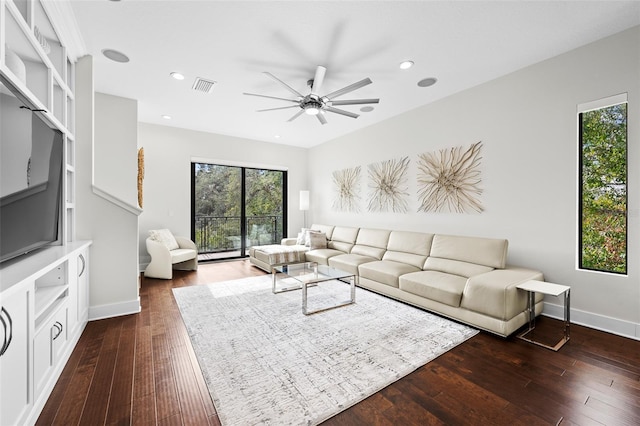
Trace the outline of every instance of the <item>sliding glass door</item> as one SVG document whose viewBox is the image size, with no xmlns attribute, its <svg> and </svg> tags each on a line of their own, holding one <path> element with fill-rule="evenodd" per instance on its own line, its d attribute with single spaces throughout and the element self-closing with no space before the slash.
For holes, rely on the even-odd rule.
<svg viewBox="0 0 640 426">
<path fill-rule="evenodd" d="M 286 171 L 251 168 L 201 163 L 193 162 L 192 170 L 192 237 L 198 248 L 200 260 L 209 260 L 245 257 L 250 246 L 280 243 L 286 228 Z"/>
</svg>

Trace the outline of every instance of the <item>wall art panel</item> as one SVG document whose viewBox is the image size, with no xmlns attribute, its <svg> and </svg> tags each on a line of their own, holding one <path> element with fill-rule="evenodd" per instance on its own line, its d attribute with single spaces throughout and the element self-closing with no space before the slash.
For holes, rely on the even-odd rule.
<svg viewBox="0 0 640 426">
<path fill-rule="evenodd" d="M 361 166 L 334 171 L 332 174 L 335 191 L 335 198 L 333 204 L 334 210 L 348 212 L 360 212 L 361 176 Z"/>
<path fill-rule="evenodd" d="M 463 213 L 473 210 L 481 213 L 484 209 L 478 197 L 482 192 L 481 186 L 480 157 L 482 142 L 473 143 L 467 150 L 460 146 L 435 152 L 423 153 L 418 156 L 417 182 L 418 186 L 419 207 L 418 211 L 427 212 L 440 212 L 445 211 Z"/>
<path fill-rule="evenodd" d="M 368 210 L 372 212 L 393 212 L 406 213 L 408 209 L 408 196 L 407 174 L 409 163 L 409 157 L 403 157 L 403 158 L 384 161 L 368 165 L 368 173 L 370 193 L 368 204 Z"/>
</svg>

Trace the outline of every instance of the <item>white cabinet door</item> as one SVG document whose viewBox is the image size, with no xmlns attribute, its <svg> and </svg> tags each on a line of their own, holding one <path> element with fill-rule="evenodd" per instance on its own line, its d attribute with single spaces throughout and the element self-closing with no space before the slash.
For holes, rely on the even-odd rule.
<svg viewBox="0 0 640 426">
<path fill-rule="evenodd" d="M 68 311 L 68 326 L 71 334 L 75 334 L 77 326 L 79 326 L 78 321 L 77 305 L 78 293 L 78 263 L 72 256 L 67 263 L 67 272 L 68 276 L 67 279 L 69 292 L 68 294 L 69 298 Z"/>
<path fill-rule="evenodd" d="M 70 259 L 68 263 L 68 273 L 69 293 L 68 320 L 69 331 L 70 335 L 76 335 L 78 328 L 84 325 L 88 318 L 88 287 L 89 283 L 88 276 L 88 249 L 78 252 L 75 258 Z"/>
<path fill-rule="evenodd" d="M 0 336 L 0 395 L 0 425 L 22 424 L 26 415 L 31 407 L 29 363 L 30 362 L 29 309 L 33 285 L 24 284 L 20 289 L 11 288 L 11 295 L 0 295 L 1 312 L 0 329 L 4 332 Z"/>
<path fill-rule="evenodd" d="M 67 342 L 68 338 L 67 325 L 67 317 L 68 313 L 66 300 L 49 319 L 36 332 L 34 343 L 34 366 L 33 370 L 35 394 L 36 401 L 48 383 L 52 373 L 55 369 Z"/>
<path fill-rule="evenodd" d="M 89 302 L 89 246 L 79 253 L 77 260 L 78 261 L 77 270 L 77 319 L 79 323 L 83 323 L 88 320 Z"/>
</svg>

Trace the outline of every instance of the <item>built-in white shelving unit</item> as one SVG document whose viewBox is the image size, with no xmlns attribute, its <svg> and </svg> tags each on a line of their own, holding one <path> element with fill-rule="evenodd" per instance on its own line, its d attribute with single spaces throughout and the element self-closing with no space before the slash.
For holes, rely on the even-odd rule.
<svg viewBox="0 0 640 426">
<path fill-rule="evenodd" d="M 60 228 L 62 245 L 51 246 L 0 265 L 0 425 L 26 424 L 30 425 L 35 423 L 87 322 L 89 305 L 89 257 L 90 241 L 76 241 L 75 234 L 76 185 L 75 126 L 75 58 L 69 52 L 63 39 L 67 26 L 61 21 L 64 14 L 59 10 L 63 3 L 46 0 L 0 0 L 0 77 L 17 91 L 30 107 L 39 110 L 42 117 L 62 132 L 64 139 L 64 165 Z"/>
<path fill-rule="evenodd" d="M 43 2 L 39 0 L 2 0 L 0 19 L 2 23 L 0 33 L 0 72 L 35 108 L 44 110 L 43 117 L 64 133 L 65 142 L 65 172 L 63 225 L 64 241 L 73 241 L 75 237 L 75 100 L 74 92 L 75 70 L 75 58 L 69 57 L 67 50 L 61 41 L 45 8 L 54 6 L 55 2 Z"/>
</svg>

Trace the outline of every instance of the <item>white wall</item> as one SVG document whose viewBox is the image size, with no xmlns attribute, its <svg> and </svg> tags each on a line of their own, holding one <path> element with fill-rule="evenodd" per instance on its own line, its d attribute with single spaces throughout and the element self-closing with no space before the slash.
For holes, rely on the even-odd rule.
<svg viewBox="0 0 640 426">
<path fill-rule="evenodd" d="M 640 337 L 640 221 L 640 131 L 638 122 L 640 87 L 640 27 L 632 29 L 388 120 L 316 147 L 309 150 L 309 181 L 311 193 L 312 222 L 321 223 L 505 238 L 509 238 L 509 263 L 536 268 L 544 272 L 547 281 L 571 285 L 572 321 L 630 336 Z M 576 270 L 577 244 L 577 104 L 628 92 L 629 180 L 629 201 L 628 277 Z M 478 141 L 483 143 L 481 164 L 484 212 L 468 214 L 442 213 L 417 213 L 416 176 L 416 154 L 458 146 L 466 147 Z M 411 196 L 410 212 L 406 214 L 367 213 L 367 165 L 402 156 L 410 156 L 409 189 Z M 335 212 L 331 206 L 334 195 L 331 175 L 333 171 L 362 165 L 362 214 Z M 546 310 L 552 314 L 561 312 L 555 300 L 550 300 Z"/>
<path fill-rule="evenodd" d="M 145 158 L 144 195 L 144 212 L 140 215 L 139 230 L 139 241 L 141 269 L 150 261 L 145 242 L 149 229 L 169 228 L 175 235 L 190 236 L 191 230 L 191 159 L 208 160 L 222 164 L 254 166 L 288 171 L 288 229 L 294 236 L 298 229 L 302 227 L 303 215 L 298 209 L 299 190 L 307 188 L 307 150 L 279 144 L 272 144 L 227 136 L 143 123 L 138 123 L 139 147 L 144 148 Z"/>
<path fill-rule="evenodd" d="M 135 176 L 130 182 L 116 178 L 106 185 L 108 192 L 103 188 L 99 194 L 109 194 L 116 199 L 129 193 L 128 185 L 136 189 L 137 161 L 137 102 L 132 100 L 109 95 L 93 94 L 93 60 L 88 56 L 78 60 L 76 70 L 76 238 L 82 240 L 92 240 L 90 267 L 90 319 L 121 315 L 140 311 L 138 292 L 138 253 L 137 246 L 138 218 L 136 214 L 96 193 L 93 183 L 94 171 L 99 171 L 96 175 Z M 120 153 L 123 158 L 113 159 L 96 155 L 104 145 L 117 145 L 106 150 Z"/>
<path fill-rule="evenodd" d="M 132 206 L 137 206 L 137 101 L 101 93 L 95 93 L 95 113 L 96 117 L 95 128 L 93 183 L 95 187 Z"/>
</svg>

